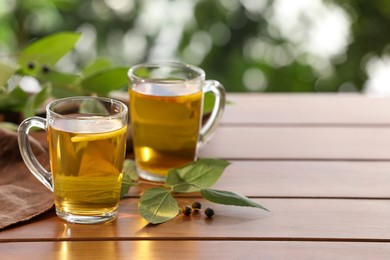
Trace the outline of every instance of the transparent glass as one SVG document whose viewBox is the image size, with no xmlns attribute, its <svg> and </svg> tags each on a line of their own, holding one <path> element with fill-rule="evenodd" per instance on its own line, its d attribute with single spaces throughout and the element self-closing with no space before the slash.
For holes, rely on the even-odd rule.
<svg viewBox="0 0 390 260">
<path fill-rule="evenodd" d="M 135 158 L 138 175 L 142 178 L 152 181 L 163 182 L 169 169 L 182 166 L 196 159 L 198 151 L 210 138 L 215 131 L 219 120 L 223 113 L 225 105 L 225 91 L 223 85 L 214 80 L 205 80 L 205 72 L 197 67 L 180 63 L 156 63 L 154 64 L 142 64 L 134 66 L 128 70 L 129 85 L 130 107 Z M 215 97 L 214 107 L 203 125 L 203 111 L 204 95 L 210 91 Z"/>
<path fill-rule="evenodd" d="M 31 117 L 23 121 L 19 126 L 18 133 L 19 148 L 24 162 L 35 177 L 54 193 L 56 212 L 61 219 L 74 223 L 94 224 L 110 221 L 116 218 L 119 201 L 122 178 L 122 170 L 126 149 L 126 140 L 128 117 L 128 109 L 126 105 L 116 100 L 96 97 L 73 97 L 56 100 L 46 106 L 46 118 L 36 117 Z M 29 140 L 29 133 L 32 127 L 36 127 L 45 130 L 47 134 L 49 149 L 51 172 L 47 171 L 38 161 L 33 152 Z"/>
</svg>

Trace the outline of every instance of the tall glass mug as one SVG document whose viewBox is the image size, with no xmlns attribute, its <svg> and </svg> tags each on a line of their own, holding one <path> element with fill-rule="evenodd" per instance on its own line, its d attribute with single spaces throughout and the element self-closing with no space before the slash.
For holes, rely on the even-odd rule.
<svg viewBox="0 0 390 260">
<path fill-rule="evenodd" d="M 144 179 L 161 182 L 165 180 L 168 170 L 182 166 L 196 159 L 198 150 L 210 137 L 215 130 L 219 119 L 222 115 L 225 104 L 225 94 L 224 87 L 218 82 L 214 80 L 205 80 L 205 72 L 201 69 L 194 66 L 178 63 L 156 63 L 154 64 L 142 64 L 134 66 L 128 71 L 129 85 L 130 107 L 135 158 L 138 175 Z M 207 122 L 202 126 L 203 97 L 206 92 L 212 92 L 215 96 L 214 107 Z"/>
<path fill-rule="evenodd" d="M 23 160 L 32 173 L 50 190 L 54 192 L 56 213 L 60 218 L 70 222 L 90 224 L 109 221 L 116 218 L 119 202 L 122 178 L 122 170 L 125 157 L 127 123 L 128 119 L 128 110 L 126 105 L 116 100 L 96 97 L 72 97 L 54 101 L 46 106 L 46 119 L 39 117 L 31 117 L 22 122 L 18 131 L 19 146 Z M 38 161 L 32 152 L 28 137 L 31 127 L 37 127 L 43 129 L 47 132 L 50 157 L 51 172 L 46 171 Z"/>
</svg>

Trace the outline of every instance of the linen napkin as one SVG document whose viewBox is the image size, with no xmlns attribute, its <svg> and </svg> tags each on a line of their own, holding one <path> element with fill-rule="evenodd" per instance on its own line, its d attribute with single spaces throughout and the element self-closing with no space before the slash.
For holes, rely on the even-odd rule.
<svg viewBox="0 0 390 260">
<path fill-rule="evenodd" d="M 26 221 L 51 209 L 54 204 L 53 194 L 41 183 L 33 176 L 24 163 L 22 159 L 19 151 L 16 133 L 6 130 L 0 129 L 0 230 L 4 228 L 17 223 Z M 38 141 L 31 137 L 30 142 L 34 153 L 43 166 L 47 169 L 49 168 L 49 158 L 47 150 Z"/>
</svg>

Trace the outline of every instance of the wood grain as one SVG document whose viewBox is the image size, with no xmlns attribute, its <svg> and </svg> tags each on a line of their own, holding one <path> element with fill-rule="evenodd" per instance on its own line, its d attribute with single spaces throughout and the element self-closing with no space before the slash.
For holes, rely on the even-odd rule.
<svg viewBox="0 0 390 260">
<path fill-rule="evenodd" d="M 390 198 L 390 162 L 364 162 L 354 161 L 350 162 L 326 161 L 230 161 L 231 165 L 228 166 L 222 176 L 213 187 L 216 189 L 232 191 L 251 197 L 305 197 L 328 198 Z M 138 198 L 142 191 L 153 186 L 144 184 L 130 188 L 129 196 Z M 199 194 L 182 194 L 181 196 L 199 197 Z"/>
<path fill-rule="evenodd" d="M 270 209 L 272 214 L 253 208 L 244 208 L 212 204 L 200 198 L 198 194 L 178 197 L 181 204 L 190 204 L 196 200 L 202 202 L 203 207 L 213 207 L 217 214 L 210 220 L 202 214 L 186 217 L 180 215 L 171 221 L 160 225 L 151 225 L 141 218 L 137 211 L 138 198 L 143 188 L 132 188 L 128 198 L 121 200 L 118 220 L 102 225 L 77 225 L 63 222 L 51 211 L 23 224 L 12 226 L 0 232 L 0 259 L 97 259 L 101 258 L 134 259 L 176 258 L 193 259 L 205 258 L 232 259 L 388 259 L 390 250 L 390 97 L 370 97 L 359 94 L 229 94 L 228 99 L 233 103 L 227 107 L 219 128 L 212 139 L 200 152 L 199 157 L 227 158 L 232 164 L 213 188 L 233 191 L 250 197 L 255 201 Z"/>
<path fill-rule="evenodd" d="M 223 175 L 212 188 L 233 191 L 252 197 L 327 197 L 342 198 L 346 197 L 357 198 L 390 198 L 390 162 L 333 162 L 299 161 L 232 161 L 230 166 L 226 169 Z"/>
<path fill-rule="evenodd" d="M 130 259 L 144 260 L 155 259 L 253 259 L 320 259 L 366 259 L 387 260 L 390 253 L 390 244 L 386 243 L 346 243 L 318 242 L 289 242 L 267 241 L 146 241 L 95 241 L 55 242 L 0 243 L 0 258 L 5 260 L 32 259 Z"/>
<path fill-rule="evenodd" d="M 213 138 L 200 152 L 200 157 L 214 157 L 228 159 L 232 160 L 237 159 L 270 159 L 289 160 L 293 159 L 298 160 L 390 160 L 390 127 L 373 128 L 369 127 L 355 127 L 351 128 L 347 127 L 245 127 L 239 126 L 235 127 L 228 126 L 219 128 Z"/>
<path fill-rule="evenodd" d="M 226 106 L 225 112 L 221 122 L 225 124 L 272 124 L 276 125 L 303 124 L 311 125 L 316 124 L 325 124 L 330 125 L 334 124 L 343 125 L 376 124 L 383 125 L 383 124 L 390 125 L 390 97 L 369 96 L 361 94 L 342 94 L 338 95 L 330 94 L 266 94 L 242 94 L 234 93 L 236 94 L 228 94 L 227 99 L 232 103 Z"/>
<path fill-rule="evenodd" d="M 150 225 L 137 214 L 137 199 L 127 199 L 121 201 L 119 218 L 114 222 L 103 225 L 80 225 L 63 223 L 53 214 L 45 216 L 30 223 L 0 232 L 0 241 L 5 242 L 25 241 L 66 240 L 131 240 L 158 239 L 181 240 L 280 240 L 337 241 L 351 241 L 361 242 L 368 241 L 377 242 L 390 241 L 390 205 L 387 200 L 356 199 L 255 199 L 255 201 L 270 209 L 273 213 L 267 213 L 261 210 L 253 208 L 246 208 L 218 205 L 201 200 L 204 206 L 212 206 L 217 214 L 211 219 L 205 218 L 203 214 L 190 217 L 180 215 L 175 219 L 160 225 Z M 193 203 L 191 199 L 183 199 L 181 203 Z"/>
</svg>

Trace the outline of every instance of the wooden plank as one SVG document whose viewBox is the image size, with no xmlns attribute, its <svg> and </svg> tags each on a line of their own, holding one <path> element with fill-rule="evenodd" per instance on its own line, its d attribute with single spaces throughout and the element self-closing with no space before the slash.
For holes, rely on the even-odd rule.
<svg viewBox="0 0 390 260">
<path fill-rule="evenodd" d="M 264 259 L 376 259 L 387 259 L 390 254 L 390 243 L 343 243 L 321 242 L 295 242 L 261 241 L 149 241 L 99 241 L 51 242 L 5 243 L 0 243 L 0 258 L 5 260 L 30 259 L 134 259 L 142 260 L 147 259 L 249 259 L 259 258 Z"/>
<path fill-rule="evenodd" d="M 362 242 L 390 242 L 390 205 L 387 200 L 321 199 L 255 199 L 255 201 L 270 209 L 273 213 L 267 213 L 258 209 L 227 206 L 214 204 L 201 200 L 204 207 L 212 206 L 217 214 L 211 219 L 205 218 L 203 214 L 188 217 L 180 215 L 173 220 L 160 225 L 150 225 L 138 215 L 137 208 L 138 199 L 126 199 L 121 201 L 119 218 L 115 221 L 104 225 L 80 225 L 63 223 L 53 213 L 47 214 L 27 224 L 14 227 L 0 232 L 0 241 L 5 242 L 54 240 L 100 240 L 104 239 L 113 240 L 140 240 L 157 239 L 180 240 L 186 239 L 191 240 L 284 240 L 288 241 L 295 240 Z M 184 199 L 180 203 L 190 203 L 194 200 Z"/>
<path fill-rule="evenodd" d="M 251 197 L 306 197 L 329 198 L 390 198 L 390 162 L 328 162 L 306 161 L 231 161 L 231 165 L 227 167 L 224 173 L 213 188 L 223 190 L 233 191 Z M 153 185 L 141 184 L 131 188 L 128 196 L 138 197 L 145 189 L 153 187 Z M 195 197 L 200 196 L 197 194 L 189 194 L 188 196 Z"/>
<path fill-rule="evenodd" d="M 228 159 L 299 159 L 356 160 L 360 159 L 365 160 L 390 160 L 390 127 L 305 127 L 301 126 L 297 127 L 276 127 L 246 126 L 220 126 L 208 144 L 200 150 L 200 157 L 216 157 Z M 34 137 L 45 143 L 45 134 L 41 132 L 34 133 Z"/>
<path fill-rule="evenodd" d="M 346 127 L 238 127 L 227 126 L 225 127 L 220 127 L 210 141 L 200 152 L 200 157 L 213 157 L 229 159 L 283 159 L 314 160 L 318 159 L 323 160 L 390 160 L 390 128 L 385 127 L 381 128 L 359 127 L 350 128 Z"/>
<path fill-rule="evenodd" d="M 227 93 L 227 99 L 232 104 L 226 105 L 225 114 L 221 121 L 226 124 L 240 124 L 238 123 L 251 124 L 390 124 L 390 114 L 386 112 L 390 110 L 390 97 L 380 96 L 371 96 L 358 93 L 329 94 L 321 93 Z M 127 104 L 128 101 L 128 94 L 125 92 L 115 96 Z"/>
<path fill-rule="evenodd" d="M 249 94 L 229 93 L 227 99 L 233 103 L 226 107 L 224 115 L 222 119 L 222 123 L 227 124 L 343 124 L 390 124 L 390 97 L 385 97 L 369 96 L 357 93 L 351 94 L 341 94 L 337 95 L 331 94 L 267 94 L 263 93 L 257 94 L 253 93 Z"/>
<path fill-rule="evenodd" d="M 295 161 L 232 161 L 232 163 L 226 170 L 224 174 L 220 179 L 212 188 L 233 191 L 252 197 L 330 197 L 390 198 L 390 162 L 327 162 Z"/>
</svg>

